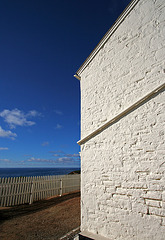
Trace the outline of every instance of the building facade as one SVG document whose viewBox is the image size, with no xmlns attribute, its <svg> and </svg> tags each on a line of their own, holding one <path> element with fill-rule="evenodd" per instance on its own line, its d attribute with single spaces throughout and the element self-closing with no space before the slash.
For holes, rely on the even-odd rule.
<svg viewBox="0 0 165 240">
<path fill-rule="evenodd" d="M 76 73 L 76 77 L 80 80 L 81 88 L 81 139 L 78 143 L 81 147 L 81 229 L 82 235 L 94 239 L 139 240 L 144 239 L 165 240 L 165 141 L 164 128 L 165 106 L 164 102 L 165 96 L 165 0 L 133 0 L 82 65 Z"/>
</svg>

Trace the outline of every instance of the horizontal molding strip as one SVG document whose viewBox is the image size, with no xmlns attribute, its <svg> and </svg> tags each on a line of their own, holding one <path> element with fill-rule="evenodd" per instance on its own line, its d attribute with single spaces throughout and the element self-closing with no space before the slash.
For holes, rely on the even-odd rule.
<svg viewBox="0 0 165 240">
<path fill-rule="evenodd" d="M 123 111 L 119 114 L 117 115 L 109 121 L 107 122 L 96 130 L 94 131 L 90 134 L 84 138 L 78 141 L 77 143 L 80 145 L 84 144 L 85 143 L 89 140 L 97 135 L 111 125 L 112 125 L 121 118 L 125 116 L 129 113 L 134 110 L 146 101 L 150 99 L 160 92 L 161 91 L 165 89 L 165 83 L 164 83 L 158 87 L 154 90 L 148 94 L 146 95 L 138 101 L 136 102 L 132 105 Z"/>
<path fill-rule="evenodd" d="M 80 76 L 83 71 L 88 65 L 99 51 L 102 47 L 107 41 L 116 30 L 119 26 L 124 20 L 127 16 L 132 10 L 135 6 L 140 0 L 132 0 L 129 4 L 117 19 L 111 27 L 103 37 L 94 49 L 82 64 L 74 76 L 77 78 L 76 76 L 78 76 L 78 80 L 81 80 Z"/>
</svg>

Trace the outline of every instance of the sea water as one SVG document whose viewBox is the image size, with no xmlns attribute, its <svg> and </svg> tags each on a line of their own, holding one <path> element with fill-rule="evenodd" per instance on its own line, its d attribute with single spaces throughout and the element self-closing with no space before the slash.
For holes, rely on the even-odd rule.
<svg viewBox="0 0 165 240">
<path fill-rule="evenodd" d="M 20 177 L 38 176 L 43 176 L 60 175 L 64 175 L 76 170 L 80 170 L 80 168 L 0 168 L 0 178 L 16 177 Z"/>
</svg>

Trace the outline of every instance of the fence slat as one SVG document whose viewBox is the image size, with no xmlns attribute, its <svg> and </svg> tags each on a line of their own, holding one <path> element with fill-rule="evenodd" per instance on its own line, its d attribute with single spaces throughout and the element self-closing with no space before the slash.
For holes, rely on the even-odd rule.
<svg viewBox="0 0 165 240">
<path fill-rule="evenodd" d="M 0 178 L 0 206 L 3 207 L 18 205 L 27 203 L 32 204 L 34 200 L 35 201 L 36 201 L 50 197 L 60 195 L 77 190 L 80 190 L 80 175 L 56 175 L 52 176 L 24 177 L 4 178 Z"/>
</svg>

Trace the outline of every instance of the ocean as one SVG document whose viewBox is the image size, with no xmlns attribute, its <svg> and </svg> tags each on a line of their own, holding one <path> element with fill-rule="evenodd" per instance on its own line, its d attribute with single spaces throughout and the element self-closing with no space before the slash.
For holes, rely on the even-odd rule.
<svg viewBox="0 0 165 240">
<path fill-rule="evenodd" d="M 80 170 L 80 168 L 0 168 L 0 178 L 17 177 L 26 176 L 24 177 L 37 176 L 42 176 L 59 175 L 64 175 L 76 170 Z"/>
</svg>

